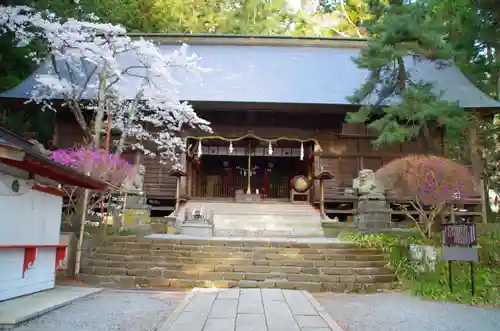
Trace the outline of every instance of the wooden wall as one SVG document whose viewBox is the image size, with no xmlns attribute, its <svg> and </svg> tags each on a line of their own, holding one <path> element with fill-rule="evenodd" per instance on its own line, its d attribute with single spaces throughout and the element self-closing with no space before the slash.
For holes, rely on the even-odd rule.
<svg viewBox="0 0 500 331">
<path fill-rule="evenodd" d="M 424 146 L 421 139 L 394 145 L 375 150 L 371 142 L 375 136 L 363 125 L 355 125 L 343 123 L 345 115 L 337 113 L 324 114 L 308 113 L 276 113 L 267 111 L 262 113 L 226 112 L 212 112 L 201 115 L 212 122 L 213 135 L 234 138 L 250 133 L 266 138 L 274 138 L 282 136 L 303 139 L 316 138 L 323 150 L 322 157 L 315 157 L 314 167 L 316 172 L 322 167 L 334 174 L 335 178 L 325 183 L 325 195 L 326 201 L 336 201 L 349 198 L 345 196 L 345 189 L 352 188 L 352 181 L 361 169 L 369 169 L 376 170 L 393 159 L 413 153 L 420 153 L 424 151 Z M 176 180 L 168 175 L 171 166 L 163 164 L 156 158 L 152 158 L 142 155 L 140 161 L 146 168 L 146 173 L 144 181 L 146 195 L 155 198 L 174 199 L 176 190 Z M 81 131 L 75 122 L 71 125 L 70 121 L 60 122 L 56 128 L 58 146 L 66 148 L 81 142 Z M 186 130 L 182 136 L 208 136 L 207 132 L 199 132 L 192 130 Z M 313 201 L 319 201 L 319 184 L 315 182 Z M 189 183 L 184 183 L 181 188 L 181 195 L 189 194 Z M 435 143 L 443 147 L 443 142 L 441 133 L 436 133 Z"/>
<path fill-rule="evenodd" d="M 142 155 L 140 163 L 146 167 L 146 173 L 144 179 L 144 190 L 147 197 L 150 198 L 174 199 L 176 194 L 176 177 L 169 176 L 168 172 L 172 169 L 170 165 L 160 163 L 158 159 Z"/>
<path fill-rule="evenodd" d="M 352 199 L 345 191 L 352 188 L 353 179 L 357 177 L 359 171 L 363 169 L 371 169 L 375 171 L 384 165 L 396 158 L 416 153 L 425 153 L 423 139 L 417 139 L 377 149 L 372 145 L 373 134 L 362 125 L 356 125 L 344 124 L 340 134 L 332 135 L 325 135 L 319 134 L 317 138 L 323 150 L 321 157 L 315 157 L 315 171 L 319 171 L 322 168 L 330 172 L 334 175 L 333 179 L 325 182 L 325 201 L 340 201 L 344 199 Z M 314 200 L 319 202 L 319 183 L 315 183 Z M 435 143 L 443 147 L 443 143 L 440 133 L 435 133 Z"/>
</svg>

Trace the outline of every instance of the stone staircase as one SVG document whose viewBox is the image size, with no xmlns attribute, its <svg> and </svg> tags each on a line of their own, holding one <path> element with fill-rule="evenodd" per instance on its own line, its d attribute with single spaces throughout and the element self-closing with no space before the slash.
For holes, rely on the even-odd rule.
<svg viewBox="0 0 500 331">
<path fill-rule="evenodd" d="M 154 288 L 236 287 L 299 289 L 315 292 L 325 291 L 340 292 L 350 291 L 369 292 L 392 288 L 394 277 L 392 271 L 386 267 L 386 257 L 380 250 L 359 248 L 355 244 L 339 242 L 334 239 L 295 239 L 267 240 L 226 238 L 198 239 L 179 236 L 167 238 L 157 239 L 145 238 L 138 240 L 134 237 L 115 237 L 84 252 L 79 279 L 93 285 L 123 288 L 147 287 Z"/>
<path fill-rule="evenodd" d="M 205 213 L 212 214 L 215 228 L 215 236 L 228 237 L 321 237 L 324 235 L 319 210 L 308 204 L 302 204 L 263 202 L 245 203 L 225 202 L 221 202 L 197 200 L 190 200 L 181 208 L 180 213 L 181 220 L 186 211 L 190 211 L 202 208 Z"/>
</svg>

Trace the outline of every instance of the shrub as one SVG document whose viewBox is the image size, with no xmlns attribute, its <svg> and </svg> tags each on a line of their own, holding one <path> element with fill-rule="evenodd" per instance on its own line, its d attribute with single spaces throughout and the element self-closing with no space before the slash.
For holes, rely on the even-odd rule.
<svg viewBox="0 0 500 331">
<path fill-rule="evenodd" d="M 106 181 L 116 186 L 120 186 L 126 182 L 134 173 L 134 167 L 117 155 L 111 154 L 102 149 L 96 149 L 86 146 L 70 149 L 60 149 L 52 152 L 51 157 L 53 160 L 62 164 L 80 171 L 84 173 L 88 173 L 93 177 Z"/>
<path fill-rule="evenodd" d="M 435 218 L 443 212 L 450 204 L 459 203 L 475 194 L 475 182 L 467 167 L 443 157 L 419 155 L 413 155 L 402 158 L 396 159 L 379 169 L 376 173 L 377 180 L 400 199 L 405 200 L 420 214 L 419 221 L 409 211 L 406 204 L 400 204 L 407 217 L 417 222 L 423 220 L 424 227 L 423 236 L 431 237 L 435 231 Z"/>
<path fill-rule="evenodd" d="M 498 275 L 499 266 L 499 251 L 500 227 L 493 231 L 489 225 L 485 228 L 478 226 L 478 242 L 481 246 L 482 256 L 489 256 L 479 263 L 474 263 L 475 283 L 475 295 L 471 294 L 470 273 L 469 263 L 453 262 L 452 266 L 453 292 L 450 293 L 448 277 L 448 262 L 438 261 L 435 270 L 422 271 L 419 267 L 418 262 L 409 260 L 409 244 L 421 244 L 426 241 L 416 232 L 402 233 L 395 233 L 369 234 L 352 231 L 344 231 L 339 235 L 340 239 L 352 241 L 363 247 L 373 247 L 380 248 L 389 255 L 389 265 L 394 271 L 402 290 L 407 290 L 411 294 L 434 300 L 452 301 L 471 304 L 500 306 L 500 279 Z"/>
</svg>

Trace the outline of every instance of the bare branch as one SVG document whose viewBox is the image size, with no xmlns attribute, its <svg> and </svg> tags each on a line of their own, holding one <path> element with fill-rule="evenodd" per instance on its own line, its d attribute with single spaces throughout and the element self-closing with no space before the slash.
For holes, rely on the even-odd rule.
<svg viewBox="0 0 500 331">
<path fill-rule="evenodd" d="M 355 30 L 358 36 L 358 37 L 362 38 L 363 36 L 359 30 L 359 29 L 357 26 L 350 18 L 345 7 L 344 0 L 340 0 L 340 2 L 342 13 L 348 22 Z"/>
</svg>

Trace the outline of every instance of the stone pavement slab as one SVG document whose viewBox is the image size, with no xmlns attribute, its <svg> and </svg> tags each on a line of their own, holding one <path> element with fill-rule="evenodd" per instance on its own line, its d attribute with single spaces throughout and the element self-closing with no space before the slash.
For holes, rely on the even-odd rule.
<svg viewBox="0 0 500 331">
<path fill-rule="evenodd" d="M 98 288 L 79 287 L 67 286 L 57 286 L 53 289 L 44 291 L 0 302 L 0 329 L 4 328 L 6 329 L 11 328 L 25 321 L 36 317 L 61 307 L 70 303 L 77 299 L 83 298 L 103 290 Z"/>
<path fill-rule="evenodd" d="M 327 314 L 322 306 L 307 291 L 272 289 L 208 289 L 196 288 L 187 295 L 184 301 L 162 327 L 157 331 L 342 331 L 339 325 Z"/>
</svg>

